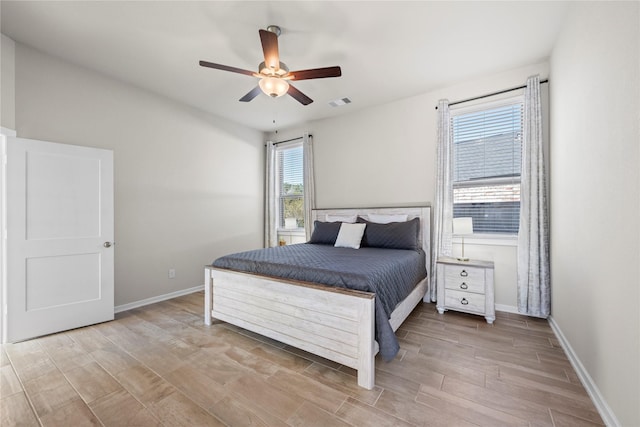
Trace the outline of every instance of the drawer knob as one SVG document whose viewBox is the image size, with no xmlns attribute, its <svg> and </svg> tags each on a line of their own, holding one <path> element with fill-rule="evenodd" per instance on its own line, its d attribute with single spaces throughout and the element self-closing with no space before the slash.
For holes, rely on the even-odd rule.
<svg viewBox="0 0 640 427">
<path fill-rule="evenodd" d="M 460 273 L 460 276 L 465 277 L 469 276 L 468 275 L 467 271 L 463 269 Z"/>
<path fill-rule="evenodd" d="M 461 303 L 463 305 L 468 305 L 469 303 L 469 302 L 466 298 L 462 298 Z"/>
<path fill-rule="evenodd" d="M 468 289 L 468 285 L 464 282 L 460 285 L 460 288 L 464 290 Z"/>
</svg>

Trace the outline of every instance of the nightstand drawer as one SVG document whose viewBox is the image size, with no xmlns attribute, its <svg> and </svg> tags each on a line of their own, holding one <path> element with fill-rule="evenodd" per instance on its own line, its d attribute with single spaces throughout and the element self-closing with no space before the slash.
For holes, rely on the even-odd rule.
<svg viewBox="0 0 640 427">
<path fill-rule="evenodd" d="M 484 314 L 485 312 L 485 296 L 482 294 L 475 294 L 462 291 L 451 290 L 447 290 L 445 298 L 445 305 L 449 308 L 456 310 L 469 311 Z"/>
<path fill-rule="evenodd" d="M 459 290 L 476 293 L 485 294 L 485 269 L 465 266 L 446 265 L 444 270 L 445 272 L 445 287 L 448 289 Z"/>
</svg>

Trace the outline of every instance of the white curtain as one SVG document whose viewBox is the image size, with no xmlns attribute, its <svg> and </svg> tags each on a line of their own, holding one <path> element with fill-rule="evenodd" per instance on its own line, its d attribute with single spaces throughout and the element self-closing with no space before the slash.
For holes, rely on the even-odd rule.
<svg viewBox="0 0 640 427">
<path fill-rule="evenodd" d="M 438 105 L 437 148 L 436 181 L 434 215 L 434 238 L 430 273 L 431 277 L 430 295 L 431 301 L 436 301 L 436 261 L 439 256 L 452 256 L 452 229 L 453 207 L 452 170 L 452 150 L 450 134 L 450 116 L 448 100 L 439 100 Z"/>
<path fill-rule="evenodd" d="M 276 188 L 276 178 L 275 174 L 276 166 L 276 151 L 274 141 L 267 141 L 266 147 L 265 182 L 265 191 L 264 195 L 265 199 L 264 230 L 264 247 L 272 247 L 278 245 L 277 231 Z"/>
<path fill-rule="evenodd" d="M 303 153 L 304 205 L 304 219 L 306 238 L 307 242 L 310 239 L 313 227 L 311 216 L 312 211 L 315 207 L 315 192 L 313 160 L 313 151 L 312 136 L 307 133 L 303 134 Z"/>
<path fill-rule="evenodd" d="M 538 75 L 528 78 L 525 91 L 521 183 L 520 220 L 518 239 L 518 311 L 523 314 L 547 318 L 550 313 L 550 276 L 549 253 L 549 228 L 544 156 L 543 158 L 542 119 L 540 93 L 540 81 Z"/>
</svg>

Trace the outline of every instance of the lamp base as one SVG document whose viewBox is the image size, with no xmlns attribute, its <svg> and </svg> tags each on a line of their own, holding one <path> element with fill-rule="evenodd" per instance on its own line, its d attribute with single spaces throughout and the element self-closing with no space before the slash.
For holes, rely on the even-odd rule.
<svg viewBox="0 0 640 427">
<path fill-rule="evenodd" d="M 457 260 L 462 261 L 469 261 L 469 258 L 467 257 L 457 257 Z"/>
</svg>

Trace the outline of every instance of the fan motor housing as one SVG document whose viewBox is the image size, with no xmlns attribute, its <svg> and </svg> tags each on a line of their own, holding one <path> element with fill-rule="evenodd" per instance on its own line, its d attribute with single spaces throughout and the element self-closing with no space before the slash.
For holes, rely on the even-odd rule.
<svg viewBox="0 0 640 427">
<path fill-rule="evenodd" d="M 289 69 L 284 62 L 279 61 L 279 65 L 278 69 L 272 69 L 266 66 L 264 61 L 259 64 L 259 70 L 258 74 L 261 76 L 268 76 L 283 77 L 289 73 Z"/>
</svg>

